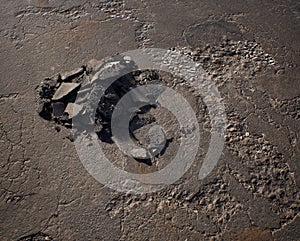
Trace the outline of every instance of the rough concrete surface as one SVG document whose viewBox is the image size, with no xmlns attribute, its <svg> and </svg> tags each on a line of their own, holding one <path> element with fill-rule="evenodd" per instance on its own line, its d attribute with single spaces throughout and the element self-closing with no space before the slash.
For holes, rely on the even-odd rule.
<svg viewBox="0 0 300 241">
<path fill-rule="evenodd" d="M 208 0 L 176 1 L 138 0 L 90 1 L 66 0 L 29 0 L 19 1 L 1 0 L 0 5 L 0 111 L 1 186 L 0 191 L 0 240 L 231 240 L 300 240 L 300 199 L 299 195 L 300 177 L 300 147 L 299 143 L 300 81 L 299 75 L 300 45 L 300 5 L 298 0 L 240 0 L 230 1 Z M 209 120 L 201 98 L 193 93 L 190 87 L 164 73 L 159 76 L 152 72 L 138 73 L 134 77 L 138 83 L 156 81 L 164 83 L 182 94 L 196 110 L 202 137 L 196 160 L 191 168 L 180 180 L 159 192 L 140 195 L 118 193 L 97 182 L 84 168 L 78 157 L 73 143 L 68 120 L 54 119 L 54 115 L 61 115 L 66 105 L 56 103 L 55 110 L 48 119 L 40 115 L 38 91 L 45 82 L 60 73 L 60 81 L 71 81 L 67 78 L 77 78 L 88 73 L 87 64 L 92 59 L 100 59 L 141 47 L 152 47 L 177 50 L 188 56 L 203 67 L 218 88 L 225 104 L 228 121 L 224 150 L 218 164 L 210 175 L 200 182 L 197 178 L 199 165 L 208 147 L 209 131 Z M 104 150 L 116 163 L 128 171 L 140 173 L 152 172 L 164 166 L 176 151 L 178 143 L 176 131 L 179 127 L 168 113 L 159 114 L 160 109 L 153 109 L 148 114 L 159 120 L 168 119 L 166 138 L 172 140 L 158 161 L 151 164 L 124 157 L 110 141 L 103 141 Z M 152 125 L 147 116 L 142 116 L 133 132 L 134 136 L 143 143 L 146 126 Z M 67 84 L 55 98 L 63 98 L 64 91 L 72 91 L 78 87 L 75 82 L 81 82 L 77 79 L 72 84 Z"/>
</svg>

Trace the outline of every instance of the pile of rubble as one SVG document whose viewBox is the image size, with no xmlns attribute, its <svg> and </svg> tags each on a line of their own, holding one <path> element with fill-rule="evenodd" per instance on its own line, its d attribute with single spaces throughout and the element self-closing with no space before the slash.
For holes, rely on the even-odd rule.
<svg viewBox="0 0 300 241">
<path fill-rule="evenodd" d="M 50 121 L 54 121 L 57 125 L 55 130 L 60 131 L 60 125 L 72 129 L 72 119 L 77 113 L 73 113 L 73 109 L 79 89 L 84 83 L 91 82 L 92 77 L 95 72 L 97 65 L 101 62 L 93 60 L 86 65 L 72 71 L 56 75 L 50 78 L 46 78 L 41 84 L 38 89 L 39 115 L 45 119 Z M 98 135 L 99 139 L 107 143 L 116 143 L 118 146 L 118 141 L 112 136 L 111 125 L 112 114 L 116 105 L 125 94 L 139 85 L 153 84 L 162 82 L 162 80 L 156 71 L 135 71 L 121 77 L 112 83 L 106 90 L 104 94 L 98 101 L 98 106 L 95 113 L 95 131 Z M 157 137 L 151 139 L 149 145 L 149 151 L 141 147 L 143 140 L 140 139 L 140 130 L 145 131 L 150 128 L 142 128 L 147 125 L 153 129 L 156 121 L 156 117 L 148 112 L 153 108 L 157 108 L 154 105 L 150 106 L 148 105 L 137 111 L 135 116 L 130 121 L 129 131 L 132 138 L 140 148 L 133 149 L 130 155 L 137 159 L 149 159 L 160 154 L 163 149 L 161 142 L 166 143 L 166 137 L 162 133 L 163 141 L 157 139 Z"/>
<path fill-rule="evenodd" d="M 45 79 L 41 84 L 38 89 L 38 99 L 39 107 L 38 111 L 40 116 L 47 120 L 53 120 L 57 123 L 67 127 L 71 129 L 71 124 L 73 105 L 76 99 L 77 92 L 79 89 L 84 79 L 87 75 L 86 73 L 86 69 L 83 65 L 83 67 L 62 74 L 58 74 L 52 77 Z"/>
</svg>

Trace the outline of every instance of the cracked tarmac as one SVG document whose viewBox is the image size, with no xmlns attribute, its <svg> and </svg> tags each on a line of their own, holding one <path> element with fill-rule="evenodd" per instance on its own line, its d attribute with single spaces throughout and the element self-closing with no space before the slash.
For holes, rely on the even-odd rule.
<svg viewBox="0 0 300 241">
<path fill-rule="evenodd" d="M 267 0 L 259 2 L 252 0 L 220 1 L 216 0 L 192 1 L 153 1 L 117 0 L 111 1 L 41 0 L 11 1 L 3 0 L 0 4 L 0 51 L 2 59 L 0 67 L 0 136 L 1 164 L 0 215 L 1 219 L 0 240 L 224 240 L 300 240 L 300 218 L 299 174 L 300 166 L 299 125 L 300 95 L 299 71 L 300 3 L 295 0 Z M 208 147 L 210 121 L 201 98 L 180 80 L 163 74 L 158 80 L 178 91 L 190 102 L 192 107 L 201 106 L 196 112 L 202 136 L 197 157 L 191 168 L 179 181 L 156 193 L 138 195 L 118 193 L 97 182 L 84 168 L 77 155 L 69 129 L 42 118 L 38 113 L 37 90 L 46 77 L 68 72 L 85 65 L 92 59 L 100 59 L 141 47 L 152 47 L 176 50 L 189 57 L 202 66 L 218 88 L 225 104 L 228 122 L 223 153 L 213 172 L 203 180 L 197 180 L 199 167 Z M 161 116 L 151 112 L 158 119 L 171 119 L 166 128 L 167 138 L 174 138 L 162 156 L 163 161 L 154 162 L 152 166 L 129 158 L 124 166 L 124 157 L 114 144 L 102 142 L 107 155 L 114 158 L 114 164 L 131 172 L 142 173 L 152 172 L 164 166 L 176 150 L 176 122 L 166 114 Z M 145 72 L 138 77 L 139 81 L 150 81 L 154 74 Z M 134 132 L 137 138 L 144 135 L 142 128 Z"/>
</svg>

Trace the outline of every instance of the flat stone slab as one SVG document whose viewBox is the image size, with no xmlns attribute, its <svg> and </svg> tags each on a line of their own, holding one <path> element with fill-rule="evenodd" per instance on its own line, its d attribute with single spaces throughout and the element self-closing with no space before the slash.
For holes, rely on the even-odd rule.
<svg viewBox="0 0 300 241">
<path fill-rule="evenodd" d="M 52 98 L 52 100 L 59 100 L 65 97 L 73 91 L 80 86 L 80 83 L 62 83 L 58 89 L 56 91 Z"/>
</svg>

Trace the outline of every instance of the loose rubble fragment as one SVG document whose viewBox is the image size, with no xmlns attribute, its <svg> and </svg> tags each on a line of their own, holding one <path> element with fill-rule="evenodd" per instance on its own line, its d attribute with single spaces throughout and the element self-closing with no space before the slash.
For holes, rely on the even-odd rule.
<svg viewBox="0 0 300 241">
<path fill-rule="evenodd" d="M 83 74 L 84 70 L 84 68 L 82 67 L 80 68 L 78 68 L 68 72 L 66 72 L 62 74 L 61 75 L 61 80 L 63 81 L 67 81 L 73 79 L 78 76 L 82 74 Z"/>
<path fill-rule="evenodd" d="M 100 66 L 101 61 L 97 60 L 90 60 L 87 65 L 64 74 L 58 74 L 53 77 L 45 79 L 39 88 L 39 114 L 45 119 L 54 121 L 58 124 L 70 128 L 72 127 L 72 118 L 78 114 L 82 107 L 74 103 L 79 90 L 82 84 L 86 80 L 90 80 L 90 74 L 95 72 L 97 68 L 109 68 L 117 63 L 113 62 L 106 64 L 108 65 Z M 160 82 L 159 76 L 154 71 L 147 71 L 143 72 L 136 72 L 125 75 L 114 82 L 106 91 L 104 95 L 99 101 L 98 108 L 96 109 L 95 122 L 95 130 L 100 140 L 109 143 L 117 143 L 111 132 L 110 125 L 112 114 L 117 103 L 127 92 L 139 85 L 147 84 L 150 80 L 151 83 Z M 149 133 L 150 141 L 149 146 L 144 148 L 134 148 L 129 152 L 130 156 L 138 160 L 149 159 L 160 154 L 164 147 L 166 140 L 163 132 L 160 129 L 160 134 L 155 137 L 153 133 Z M 130 122 L 129 131 L 132 136 L 134 131 L 145 126 L 155 122 L 155 118 L 147 113 L 150 109 L 156 107 L 147 105 L 142 108 L 134 110 L 135 115 Z M 133 101 L 141 103 L 146 103 L 148 102 L 143 95 L 140 95 Z M 128 63 L 131 59 L 125 59 L 124 64 Z"/>
<path fill-rule="evenodd" d="M 53 99 L 55 101 L 60 100 L 65 97 L 81 85 L 78 83 L 62 83 L 56 91 L 52 98 L 52 101 Z"/>
<path fill-rule="evenodd" d="M 39 233 L 29 235 L 21 238 L 17 240 L 20 241 L 54 241 L 54 239 L 48 235 L 41 232 L 37 232 Z"/>
<path fill-rule="evenodd" d="M 150 141 L 150 142 L 147 148 L 153 157 L 159 154 L 160 154 L 165 147 L 167 138 L 163 130 L 159 125 L 154 125 L 156 126 L 151 127 L 148 133 L 148 134 Z"/>
<path fill-rule="evenodd" d="M 52 102 L 53 115 L 56 117 L 62 116 L 64 112 L 65 108 L 65 104 L 62 102 L 54 102 L 53 104 Z"/>
<path fill-rule="evenodd" d="M 138 148 L 140 149 L 132 149 L 130 153 L 133 158 L 140 159 L 147 159 L 151 157 L 146 149 L 142 148 Z"/>
<path fill-rule="evenodd" d="M 80 106 L 74 103 L 68 103 L 64 111 L 66 113 L 67 113 L 69 118 L 71 119 L 77 115 L 82 108 L 82 106 Z"/>
<path fill-rule="evenodd" d="M 69 128 L 71 128 L 71 119 L 73 116 L 70 104 L 75 102 L 78 90 L 82 83 L 86 77 L 85 68 L 82 67 L 66 73 L 64 74 L 58 74 L 52 77 L 45 78 L 45 79 L 41 84 L 38 89 L 38 103 L 39 105 L 38 112 L 40 116 L 47 120 L 52 120 L 59 124 Z"/>
</svg>

